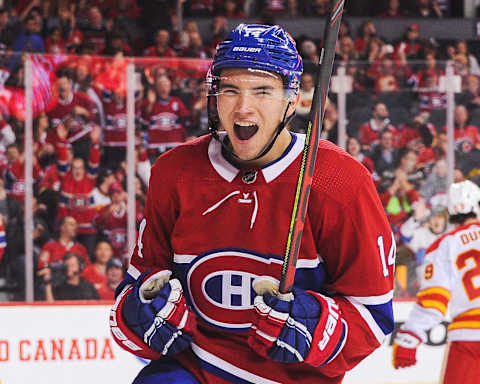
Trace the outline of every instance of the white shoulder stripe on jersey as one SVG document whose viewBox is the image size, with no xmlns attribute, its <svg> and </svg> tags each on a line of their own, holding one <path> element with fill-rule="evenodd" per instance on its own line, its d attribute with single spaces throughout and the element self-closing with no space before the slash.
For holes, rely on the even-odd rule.
<svg viewBox="0 0 480 384">
<path fill-rule="evenodd" d="M 214 355 L 200 347 L 196 344 L 192 342 L 191 347 L 195 355 L 206 362 L 230 374 L 238 377 L 242 379 L 253 383 L 272 384 L 282 384 L 279 382 L 273 381 L 257 375 L 235 366 L 228 362 Z"/>
<path fill-rule="evenodd" d="M 319 263 L 320 265 L 320 261 L 317 257 L 317 259 L 298 259 L 297 262 L 296 267 L 297 269 L 300 268 L 312 269 L 318 267 Z"/>
<path fill-rule="evenodd" d="M 135 280 L 140 276 L 141 272 L 131 264 L 130 264 L 128 268 L 127 273 L 132 276 Z"/>
<path fill-rule="evenodd" d="M 184 254 L 174 254 L 174 258 L 173 259 L 174 263 L 181 264 L 188 264 L 192 262 L 197 256 L 198 255 Z"/>
<path fill-rule="evenodd" d="M 382 344 L 386 336 L 378 325 L 369 311 L 353 297 L 345 297 L 358 311 L 362 317 L 366 322 L 374 335 L 377 339 L 380 344 Z"/>
<path fill-rule="evenodd" d="M 262 169 L 262 172 L 267 183 L 271 182 L 273 180 L 277 177 L 296 159 L 299 154 L 303 151 L 305 142 L 305 134 L 296 134 L 296 141 L 290 151 L 283 158 L 278 161 L 267 167 Z"/>
<path fill-rule="evenodd" d="M 321 261 L 320 259 L 299 259 L 296 266 L 297 268 L 301 268 L 312 269 L 318 267 Z M 174 263 L 181 264 L 188 264 L 192 262 L 198 255 L 184 254 L 174 254 L 174 258 L 173 259 Z M 278 260 L 279 263 L 281 263 L 281 260 Z M 276 261 L 271 261 L 274 262 Z"/>
<path fill-rule="evenodd" d="M 354 296 L 349 296 L 349 298 L 351 298 L 364 305 L 378 305 L 387 303 L 393 299 L 393 290 L 391 290 L 391 291 L 383 295 L 375 296 L 368 296 L 364 297 Z"/>
</svg>

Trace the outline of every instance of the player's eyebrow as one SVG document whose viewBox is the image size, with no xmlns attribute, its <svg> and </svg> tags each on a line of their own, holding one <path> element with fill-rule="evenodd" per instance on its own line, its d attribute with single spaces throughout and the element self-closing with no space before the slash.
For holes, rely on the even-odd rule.
<svg viewBox="0 0 480 384">
<path fill-rule="evenodd" d="M 262 86 L 253 87 L 252 90 L 256 91 L 261 90 L 273 90 L 276 88 L 270 85 L 260 85 Z M 239 87 L 238 86 L 231 83 L 221 83 L 220 86 L 220 88 L 230 88 L 237 89 L 238 91 Z"/>
<path fill-rule="evenodd" d="M 220 88 L 230 88 L 239 89 L 239 87 L 235 85 L 234 84 L 221 82 L 220 84 Z"/>
<path fill-rule="evenodd" d="M 254 87 L 253 90 L 274 90 L 275 88 L 275 87 L 268 85 L 264 85 L 262 86 Z"/>
</svg>

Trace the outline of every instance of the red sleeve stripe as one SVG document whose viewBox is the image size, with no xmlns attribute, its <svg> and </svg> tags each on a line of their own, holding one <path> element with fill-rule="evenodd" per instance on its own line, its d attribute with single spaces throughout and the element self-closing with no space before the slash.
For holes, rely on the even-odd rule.
<svg viewBox="0 0 480 384">
<path fill-rule="evenodd" d="M 447 306 L 442 302 L 435 300 L 420 300 L 416 303 L 420 306 L 424 308 L 433 309 L 438 310 L 444 317 L 447 311 Z"/>
<path fill-rule="evenodd" d="M 420 302 L 429 301 L 437 301 L 442 303 L 443 305 L 448 306 L 449 300 L 444 296 L 440 294 L 436 293 L 431 293 L 433 294 L 423 295 L 417 298 L 417 302 L 422 303 Z"/>
<path fill-rule="evenodd" d="M 448 331 L 458 329 L 480 329 L 480 319 L 476 321 L 455 321 L 448 326 Z"/>
<path fill-rule="evenodd" d="M 460 315 L 453 319 L 452 323 L 461 322 L 476 322 L 480 324 L 480 309 L 476 309 L 464 313 Z"/>
<path fill-rule="evenodd" d="M 451 297 L 451 292 L 448 290 L 442 287 L 433 287 L 426 289 L 422 290 L 417 293 L 417 297 L 418 299 L 424 296 L 433 295 L 431 294 L 438 295 L 439 295 L 443 297 L 448 301 L 450 301 Z"/>
<path fill-rule="evenodd" d="M 476 316 L 480 316 L 480 308 L 477 308 L 470 310 L 461 314 L 456 317 L 455 317 L 454 321 L 461 319 L 462 319 L 465 317 Z"/>
</svg>

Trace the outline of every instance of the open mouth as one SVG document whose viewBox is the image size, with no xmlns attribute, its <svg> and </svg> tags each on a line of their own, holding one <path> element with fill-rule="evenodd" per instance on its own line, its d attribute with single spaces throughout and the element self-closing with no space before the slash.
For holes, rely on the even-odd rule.
<svg viewBox="0 0 480 384">
<path fill-rule="evenodd" d="M 255 135 L 258 130 L 258 125 L 254 124 L 248 125 L 242 125 L 235 123 L 234 126 L 234 132 L 238 139 L 242 140 L 246 140 L 250 139 L 253 135 Z"/>
</svg>

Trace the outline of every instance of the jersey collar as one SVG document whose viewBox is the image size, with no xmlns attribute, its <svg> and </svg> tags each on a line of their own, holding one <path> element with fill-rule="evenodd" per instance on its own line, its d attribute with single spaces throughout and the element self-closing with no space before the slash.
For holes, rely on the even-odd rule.
<svg viewBox="0 0 480 384">
<path fill-rule="evenodd" d="M 280 175 L 298 156 L 303 151 L 305 140 L 305 135 L 301 134 L 291 133 L 292 137 L 292 142 L 291 144 L 280 158 L 264 166 L 261 170 L 266 181 L 268 183 L 272 181 Z M 239 169 L 226 160 L 222 154 L 222 147 L 219 141 L 212 137 L 208 149 L 208 156 L 211 163 L 216 172 L 224 179 L 229 182 L 232 182 L 233 180 L 240 171 Z M 225 132 L 219 132 L 220 140 L 223 140 L 226 134 Z"/>
</svg>

